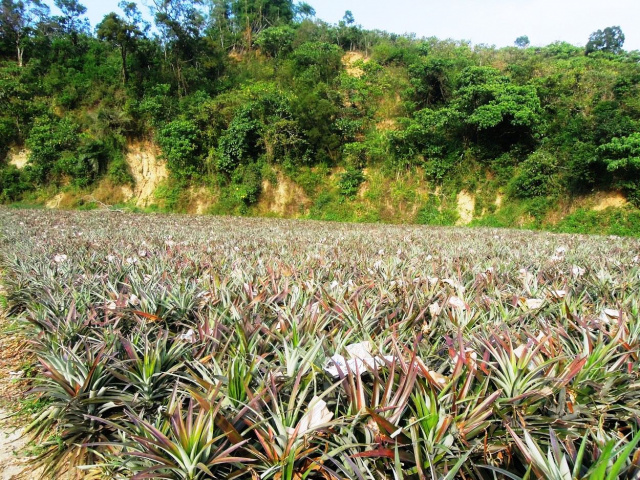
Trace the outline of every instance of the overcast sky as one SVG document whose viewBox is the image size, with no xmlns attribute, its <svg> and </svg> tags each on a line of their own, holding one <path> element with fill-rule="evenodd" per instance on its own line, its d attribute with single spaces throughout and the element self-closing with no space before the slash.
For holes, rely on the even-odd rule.
<svg viewBox="0 0 640 480">
<path fill-rule="evenodd" d="M 585 45 L 591 32 L 610 26 L 620 26 L 626 37 L 624 48 L 628 50 L 640 50 L 640 0 L 315 0 L 306 0 L 316 9 L 317 17 L 331 23 L 339 22 L 346 10 L 351 10 L 357 23 L 369 29 L 379 29 L 397 33 L 415 33 L 419 36 L 435 36 L 442 39 L 469 40 L 475 44 L 495 45 L 499 47 L 511 45 L 518 36 L 527 35 L 534 46 L 543 46 L 559 40 L 578 45 Z M 80 0 L 88 9 L 88 15 L 94 27 L 109 11 L 117 11 L 118 0 Z M 148 9 L 139 2 L 141 11 Z"/>
</svg>

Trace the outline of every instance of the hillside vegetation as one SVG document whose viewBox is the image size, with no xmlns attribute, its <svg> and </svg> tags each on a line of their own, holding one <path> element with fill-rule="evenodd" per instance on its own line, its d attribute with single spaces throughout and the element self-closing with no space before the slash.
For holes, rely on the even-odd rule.
<svg viewBox="0 0 640 480">
<path fill-rule="evenodd" d="M 141 209 L 207 213 L 263 215 L 374 222 L 410 222 L 432 224 L 474 223 L 495 226 L 522 226 L 630 234 L 638 233 L 640 194 L 640 53 L 623 51 L 624 35 L 617 26 L 593 33 L 585 49 L 562 42 L 531 48 L 526 37 L 518 38 L 513 47 L 499 49 L 457 41 L 397 35 L 360 28 L 349 11 L 336 26 L 316 19 L 312 6 L 283 0 L 216 0 L 206 5 L 190 0 L 165 0 L 150 4 L 154 25 L 148 24 L 135 3 L 120 3 L 121 12 L 108 14 L 93 31 L 84 17 L 86 9 L 75 0 L 56 0 L 57 16 L 35 0 L 3 0 L 0 15 L 0 200 L 71 208 L 120 203 Z"/>
</svg>

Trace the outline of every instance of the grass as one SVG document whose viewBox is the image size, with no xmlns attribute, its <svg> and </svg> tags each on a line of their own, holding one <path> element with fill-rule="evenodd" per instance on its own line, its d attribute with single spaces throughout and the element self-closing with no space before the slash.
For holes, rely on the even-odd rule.
<svg viewBox="0 0 640 480">
<path fill-rule="evenodd" d="M 366 478 L 441 479 L 552 478 L 556 479 L 633 478 L 638 472 L 640 392 L 640 243 L 637 239 L 543 233 L 485 228 L 472 229 L 169 215 L 0 209 L 0 258 L 9 311 L 26 319 L 25 330 L 38 358 L 30 433 L 39 447 L 34 461 L 53 479 L 69 474 L 111 479 L 142 478 L 203 479 L 211 478 L 318 479 Z"/>
<path fill-rule="evenodd" d="M 570 233 L 607 234 L 613 235 L 632 236 L 636 237 L 640 236 L 640 212 L 632 208 L 609 208 L 602 211 L 596 211 L 584 209 L 580 209 L 564 218 L 556 225 L 551 226 L 552 230 Z"/>
</svg>

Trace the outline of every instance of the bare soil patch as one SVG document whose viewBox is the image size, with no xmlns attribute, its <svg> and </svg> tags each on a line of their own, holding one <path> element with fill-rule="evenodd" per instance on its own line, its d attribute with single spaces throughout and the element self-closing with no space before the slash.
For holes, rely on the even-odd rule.
<svg viewBox="0 0 640 480">
<path fill-rule="evenodd" d="M 602 211 L 608 208 L 620 208 L 626 206 L 628 203 L 627 199 L 619 192 L 614 192 L 602 197 L 599 201 L 593 208 L 594 211 Z"/>
<path fill-rule="evenodd" d="M 195 187 L 191 186 L 188 191 L 189 197 L 189 202 L 187 208 L 187 213 L 199 215 L 205 214 L 214 202 L 215 198 L 206 187 Z"/>
<path fill-rule="evenodd" d="M 51 209 L 57 208 L 61 205 L 60 204 L 64 197 L 64 193 L 59 193 L 52 198 L 46 202 L 45 207 Z"/>
<path fill-rule="evenodd" d="M 23 149 L 19 150 L 13 150 L 9 152 L 8 157 L 8 163 L 15 166 L 16 168 L 21 169 L 25 167 L 28 161 L 31 152 L 27 149 Z"/>
<path fill-rule="evenodd" d="M 307 197 L 302 188 L 283 175 L 278 174 L 277 184 L 273 185 L 270 181 L 265 179 L 262 184 L 262 192 L 258 206 L 261 212 L 265 214 L 273 214 L 283 217 L 296 217 L 307 212 L 311 205 L 311 200 Z"/>
<path fill-rule="evenodd" d="M 13 480 L 38 478 L 40 473 L 27 466 L 28 457 L 26 457 L 28 441 L 23 432 L 23 426 L 29 421 L 23 416 L 18 415 L 19 407 L 19 401 L 30 387 L 30 379 L 25 377 L 24 366 L 31 364 L 25 338 L 18 334 L 7 333 L 8 320 L 0 307 L 0 480 Z M 0 296 L 5 294 L 0 288 Z"/>
<path fill-rule="evenodd" d="M 27 463 L 28 458 L 24 456 L 28 441 L 23 434 L 23 429 L 13 424 L 11 415 L 5 409 L 0 409 L 0 480 L 17 480 L 37 478 L 37 474 L 31 470 Z"/>
<path fill-rule="evenodd" d="M 132 196 L 135 200 L 137 206 L 142 207 L 148 206 L 158 185 L 169 176 L 168 174 L 165 162 L 159 160 L 157 149 L 153 144 L 146 142 L 130 144 L 126 158 L 128 164 L 135 181 L 135 186 L 132 192 Z"/>
<path fill-rule="evenodd" d="M 342 61 L 345 67 L 347 74 L 354 77 L 361 77 L 365 72 L 359 67 L 354 65 L 357 61 L 361 60 L 365 62 L 368 60 L 361 52 L 352 51 L 348 52 L 343 56 Z"/>
<path fill-rule="evenodd" d="M 458 225 L 465 225 L 470 223 L 473 218 L 473 214 L 475 206 L 475 200 L 474 196 L 462 189 L 458 195 L 457 200 L 457 212 L 460 219 L 455 223 Z"/>
<path fill-rule="evenodd" d="M 392 118 L 388 118 L 380 121 L 376 124 L 376 129 L 379 131 L 390 131 L 397 130 L 397 124 L 396 120 Z"/>
</svg>

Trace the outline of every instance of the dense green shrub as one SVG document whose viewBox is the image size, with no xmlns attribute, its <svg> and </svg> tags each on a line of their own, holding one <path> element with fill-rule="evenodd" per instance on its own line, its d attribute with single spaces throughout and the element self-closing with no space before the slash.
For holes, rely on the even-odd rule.
<svg viewBox="0 0 640 480">
<path fill-rule="evenodd" d="M 13 202 L 19 200 L 24 192 L 30 190 L 32 187 L 24 172 L 20 170 L 13 165 L 7 165 L 0 168 L 0 203 Z"/>
<path fill-rule="evenodd" d="M 337 76 L 342 67 L 342 51 L 339 46 L 324 42 L 306 42 L 296 48 L 292 54 L 292 58 L 295 65 L 296 71 L 303 81 L 311 83 L 320 82 L 328 83 Z"/>
<path fill-rule="evenodd" d="M 257 202 L 262 186 L 262 172 L 259 164 L 253 163 L 252 164 L 239 166 L 234 172 L 232 176 L 232 185 L 236 199 L 248 206 Z"/>
<path fill-rule="evenodd" d="M 270 27 L 262 31 L 255 40 L 254 43 L 265 53 L 273 57 L 277 58 L 290 52 L 295 36 L 295 31 L 290 25 L 284 25 L 280 26 Z"/>
<path fill-rule="evenodd" d="M 632 133 L 631 135 L 619 138 L 614 138 L 608 143 L 599 147 L 598 151 L 609 171 L 615 174 L 619 185 L 628 191 L 630 200 L 639 207 L 640 205 L 640 133 Z"/>
<path fill-rule="evenodd" d="M 159 205 L 160 209 L 169 212 L 181 210 L 181 201 L 187 185 L 186 181 L 182 178 L 175 181 L 165 181 L 159 184 L 154 194 L 154 196 Z"/>
<path fill-rule="evenodd" d="M 234 117 L 228 128 L 221 136 L 219 142 L 219 153 L 217 159 L 217 168 L 222 171 L 229 174 L 233 172 L 242 162 L 252 158 L 261 153 L 261 146 L 259 143 L 260 133 L 258 120 L 251 118 L 251 108 L 242 108 Z"/>
<path fill-rule="evenodd" d="M 449 225 L 454 225 L 458 219 L 458 215 L 456 211 L 452 209 L 443 208 L 442 204 L 437 196 L 433 195 L 429 199 L 420 209 L 417 214 L 416 223 L 427 225 L 440 225 L 444 226 Z"/>
<path fill-rule="evenodd" d="M 640 214 L 635 210 L 629 208 L 621 209 L 610 208 L 602 211 L 596 211 L 588 209 L 579 209 L 568 215 L 555 225 L 547 225 L 547 227 L 555 231 L 571 233 L 594 234 L 602 235 L 603 234 L 633 236 L 640 236 Z"/>
<path fill-rule="evenodd" d="M 531 155 L 519 166 L 517 175 L 512 180 L 509 184 L 509 193 L 512 197 L 519 198 L 529 198 L 545 196 L 552 194 L 557 193 L 557 184 L 554 177 L 558 167 L 556 159 L 549 153 L 542 151 Z"/>
<path fill-rule="evenodd" d="M 172 173 L 178 176 L 187 177 L 201 170 L 202 162 L 200 151 L 200 143 L 197 126 L 191 121 L 187 120 L 175 120 L 165 125 L 157 134 L 157 140 L 162 150 L 164 158 L 167 160 L 167 164 Z"/>
<path fill-rule="evenodd" d="M 566 179 L 569 190 L 579 193 L 584 193 L 593 189 L 599 183 L 604 185 L 607 178 L 607 173 L 603 163 L 598 157 L 595 146 L 592 144 L 576 141 L 574 145 L 568 161 L 566 163 Z"/>
<path fill-rule="evenodd" d="M 153 86 L 150 90 L 141 100 L 137 105 L 136 110 L 139 114 L 144 115 L 149 123 L 154 126 L 158 126 L 171 120 L 176 111 L 175 104 L 175 99 L 171 94 L 171 86 L 168 84 L 158 84 Z"/>
<path fill-rule="evenodd" d="M 29 167 L 34 180 L 41 183 L 48 180 L 51 172 L 73 174 L 72 169 L 68 168 L 70 158 L 74 155 L 74 151 L 80 142 L 77 125 L 66 118 L 60 119 L 54 116 L 37 117 L 25 144 L 31 151 L 29 159 Z"/>
<path fill-rule="evenodd" d="M 365 180 L 365 176 L 362 170 L 353 167 L 349 167 L 345 172 L 340 175 L 340 179 L 338 185 L 341 193 L 344 197 L 353 198 L 357 195 L 360 186 Z"/>
<path fill-rule="evenodd" d="M 134 178 L 127 163 L 124 155 L 120 152 L 119 154 L 115 154 L 110 160 L 107 174 L 110 180 L 116 184 L 122 185 L 131 184 L 134 182 Z"/>
</svg>

